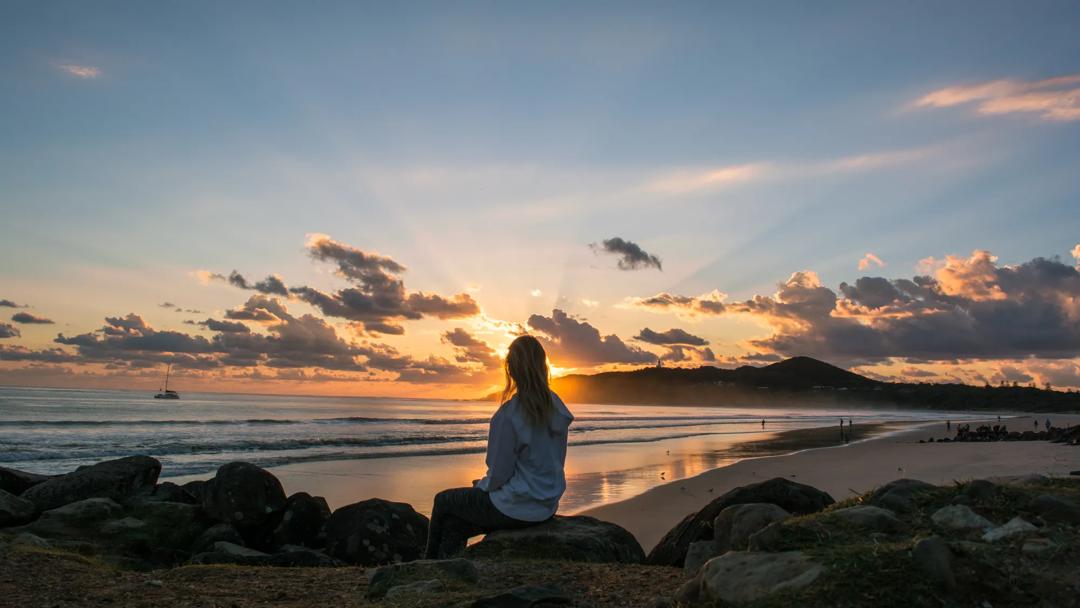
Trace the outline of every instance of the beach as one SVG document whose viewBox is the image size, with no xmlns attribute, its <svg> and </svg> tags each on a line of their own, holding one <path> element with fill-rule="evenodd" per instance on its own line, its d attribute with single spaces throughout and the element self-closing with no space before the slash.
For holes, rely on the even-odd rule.
<svg viewBox="0 0 1080 608">
<path fill-rule="evenodd" d="M 657 486 L 629 499 L 586 510 L 582 514 L 613 522 L 629 530 L 648 552 L 680 520 L 731 489 L 777 477 L 783 477 L 826 491 L 838 501 L 870 490 L 898 478 L 912 478 L 939 485 L 970 479 L 1032 474 L 1063 477 L 1080 468 L 1080 448 L 1041 441 L 962 443 L 918 443 L 929 438 L 941 439 L 947 435 L 944 422 L 936 421 L 919 424 L 848 445 L 807 449 L 788 454 L 747 458 L 682 480 Z M 1024 414 L 1003 419 L 1002 423 L 1016 430 L 1033 428 L 1033 418 Z M 1051 414 L 1051 419 L 1056 426 L 1080 425 L 1080 415 Z M 1040 426 L 1047 415 L 1037 415 Z"/>
</svg>

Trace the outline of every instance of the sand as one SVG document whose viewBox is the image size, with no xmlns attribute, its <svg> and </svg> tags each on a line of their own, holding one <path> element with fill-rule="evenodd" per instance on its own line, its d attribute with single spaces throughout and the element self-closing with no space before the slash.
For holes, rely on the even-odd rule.
<svg viewBox="0 0 1080 608">
<path fill-rule="evenodd" d="M 733 488 L 777 477 L 785 477 L 826 491 L 838 500 L 863 493 L 897 478 L 913 478 L 936 484 L 944 484 L 957 480 L 1037 473 L 1050 476 L 1064 476 L 1080 468 L 1080 448 L 1041 441 L 973 443 L 917 443 L 920 439 L 945 437 L 944 423 L 933 422 L 843 446 L 812 449 L 785 455 L 746 459 L 684 479 L 658 486 L 632 498 L 587 510 L 583 514 L 619 524 L 634 534 L 646 551 L 651 550 L 663 535 L 687 515 L 700 509 L 712 500 Z M 1032 417 L 1020 416 L 1003 421 L 1012 430 L 1032 429 Z M 1055 426 L 1080 425 L 1080 415 L 1051 414 Z M 1039 415 L 1040 424 L 1046 416 Z"/>
</svg>

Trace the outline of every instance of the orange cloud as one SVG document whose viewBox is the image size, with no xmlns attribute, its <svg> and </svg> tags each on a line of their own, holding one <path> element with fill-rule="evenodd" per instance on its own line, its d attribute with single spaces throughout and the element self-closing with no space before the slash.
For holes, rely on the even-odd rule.
<svg viewBox="0 0 1080 608">
<path fill-rule="evenodd" d="M 1044 120 L 1055 121 L 1080 121 L 1080 74 L 1028 82 L 1004 79 L 971 85 L 963 85 L 943 88 L 927 94 L 915 102 L 916 107 L 951 107 L 975 103 L 977 113 L 984 115 L 993 115 L 1013 113 L 1036 113 Z"/>
<path fill-rule="evenodd" d="M 880 268 L 885 266 L 885 264 L 879 257 L 872 253 L 868 252 L 864 256 L 858 263 L 858 270 L 867 270 L 871 265 L 875 265 Z"/>
</svg>

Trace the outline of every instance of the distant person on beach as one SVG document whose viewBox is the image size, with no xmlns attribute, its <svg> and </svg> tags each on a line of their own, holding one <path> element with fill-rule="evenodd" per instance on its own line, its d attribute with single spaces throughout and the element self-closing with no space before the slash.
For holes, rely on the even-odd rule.
<svg viewBox="0 0 1080 608">
<path fill-rule="evenodd" d="M 502 529 L 522 528 L 546 521 L 554 516 L 566 487 L 564 468 L 569 427 L 574 417 L 562 401 L 549 387 L 549 369 L 544 349 L 536 338 L 526 335 L 513 340 L 503 366 L 506 382 L 501 398 L 502 403 L 490 421 L 486 457 L 487 473 L 471 487 L 444 490 L 435 496 L 430 521 L 426 553 L 427 560 L 452 557 L 464 549 L 470 537 Z"/>
<path fill-rule="evenodd" d="M 766 423 L 765 419 L 762 419 L 761 424 L 762 429 L 764 429 L 766 424 Z"/>
<path fill-rule="evenodd" d="M 1051 422 L 1049 418 L 1048 417 L 1045 421 L 1045 427 L 1048 432 L 1052 427 Z"/>
</svg>

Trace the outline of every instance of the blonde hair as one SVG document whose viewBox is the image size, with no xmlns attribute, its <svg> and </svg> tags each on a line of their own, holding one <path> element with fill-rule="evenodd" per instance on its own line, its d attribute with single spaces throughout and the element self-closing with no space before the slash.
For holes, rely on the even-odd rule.
<svg viewBox="0 0 1080 608">
<path fill-rule="evenodd" d="M 504 363 L 505 387 L 502 392 L 501 402 L 505 402 L 515 393 L 526 420 L 534 427 L 546 426 L 554 413 L 554 404 L 549 387 L 549 369 L 545 352 L 541 344 L 534 336 L 522 335 L 515 339 L 510 346 Z"/>
</svg>

